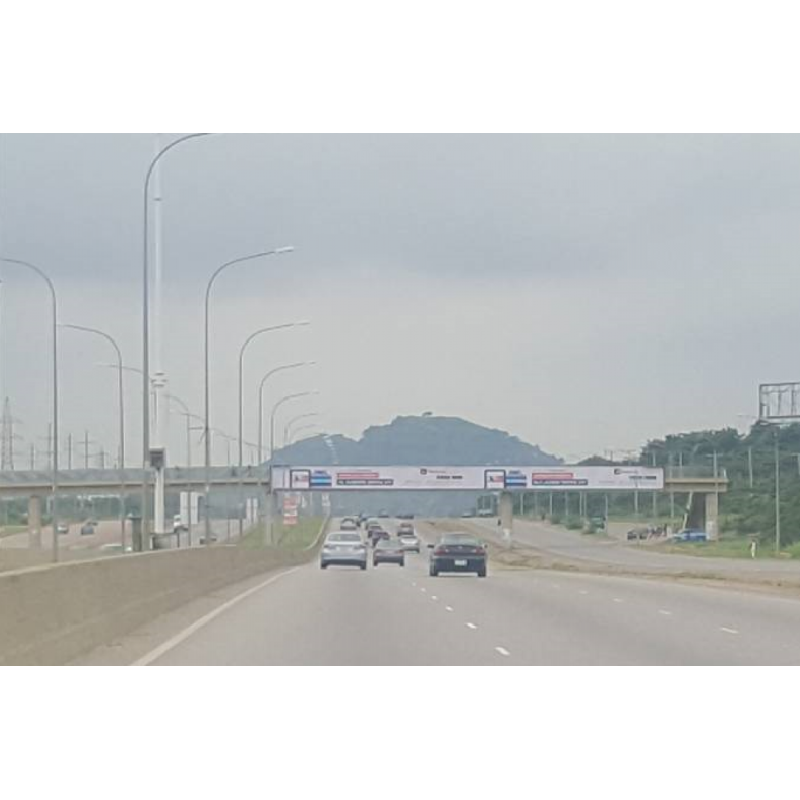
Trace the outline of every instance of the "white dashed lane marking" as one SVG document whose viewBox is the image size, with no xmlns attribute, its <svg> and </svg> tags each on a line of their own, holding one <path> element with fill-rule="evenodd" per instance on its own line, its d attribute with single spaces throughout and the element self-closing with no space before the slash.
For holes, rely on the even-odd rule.
<svg viewBox="0 0 800 800">
<path fill-rule="evenodd" d="M 446 611 L 451 612 L 453 611 L 453 608 L 449 605 L 445 607 L 446 609 Z"/>
<path fill-rule="evenodd" d="M 588 591 L 586 590 L 581 590 L 580 589 L 579 594 L 584 595 L 588 595 Z"/>
<path fill-rule="evenodd" d="M 467 627 L 472 630 L 473 630 L 477 629 L 477 625 L 471 622 L 466 622 L 466 627 Z"/>
<path fill-rule="evenodd" d="M 620 598 L 613 598 L 613 602 L 617 603 L 621 603 L 624 601 Z"/>
<path fill-rule="evenodd" d="M 735 635 L 736 635 L 740 632 L 738 630 L 726 627 L 721 627 L 720 630 L 727 633 Z"/>
<path fill-rule="evenodd" d="M 432 595 L 431 598 L 431 600 L 436 601 L 438 600 L 438 597 L 436 595 Z"/>
<path fill-rule="evenodd" d="M 509 651 L 503 647 L 499 646 L 498 646 L 494 648 L 499 654 L 506 657 L 510 655 Z"/>
<path fill-rule="evenodd" d="M 659 614 L 663 615 L 668 616 L 672 615 L 672 612 L 668 610 L 663 609 L 659 609 Z"/>
</svg>

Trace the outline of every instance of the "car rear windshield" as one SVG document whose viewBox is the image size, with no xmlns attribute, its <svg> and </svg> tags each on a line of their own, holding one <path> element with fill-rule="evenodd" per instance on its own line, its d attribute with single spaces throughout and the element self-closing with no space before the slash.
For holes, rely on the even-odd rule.
<svg viewBox="0 0 800 800">
<path fill-rule="evenodd" d="M 385 539 L 380 542 L 377 546 L 378 549 L 399 549 L 400 543 L 396 541 Z"/>
<path fill-rule="evenodd" d="M 464 534 L 453 534 L 451 535 L 444 535 L 440 541 L 444 544 L 476 546 L 480 546 L 480 542 L 474 537 Z"/>
<path fill-rule="evenodd" d="M 333 542 L 361 542 L 361 537 L 356 533 L 352 534 L 348 533 L 336 533 L 330 535 L 326 541 Z"/>
</svg>

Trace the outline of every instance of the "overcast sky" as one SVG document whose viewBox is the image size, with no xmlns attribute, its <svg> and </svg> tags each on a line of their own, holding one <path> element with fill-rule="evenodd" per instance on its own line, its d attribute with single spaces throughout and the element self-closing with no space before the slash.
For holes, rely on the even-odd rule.
<svg viewBox="0 0 800 800">
<path fill-rule="evenodd" d="M 308 318 L 312 327 L 260 337 L 247 352 L 245 438 L 256 438 L 255 392 L 262 373 L 282 363 L 314 358 L 318 367 L 285 373 L 268 385 L 270 402 L 285 394 L 319 388 L 321 396 L 288 403 L 280 424 L 293 415 L 317 410 L 325 430 L 355 436 L 402 413 L 454 415 L 510 432 L 565 457 L 635 447 L 652 437 L 692 429 L 745 424 L 736 414 L 755 413 L 758 381 L 800 379 L 796 355 L 800 333 L 800 140 L 797 136 L 423 135 L 227 135 L 188 141 L 163 158 L 165 313 L 164 365 L 172 391 L 202 413 L 202 308 L 206 279 L 218 264 L 256 251 L 292 244 L 296 253 L 236 267 L 221 276 L 212 295 L 212 426 L 236 434 L 236 359 L 242 340 L 257 327 Z M 61 321 L 105 329 L 119 340 L 127 364 L 141 366 L 142 183 L 153 149 L 153 135 L 0 135 L 0 246 L 5 257 L 29 260 L 49 271 L 59 291 Z M 50 409 L 47 297 L 41 284 L 19 267 L 2 266 L 1 378 L 18 424 L 22 465 L 32 438 L 43 449 Z M 62 437 L 86 430 L 108 450 L 117 450 L 115 374 L 95 365 L 112 360 L 109 345 L 84 333 L 62 331 Z M 140 461 L 141 384 L 127 376 L 129 462 Z M 171 463 L 186 461 L 182 422 L 174 418 Z M 225 461 L 225 446 L 220 442 L 214 460 Z"/>
</svg>

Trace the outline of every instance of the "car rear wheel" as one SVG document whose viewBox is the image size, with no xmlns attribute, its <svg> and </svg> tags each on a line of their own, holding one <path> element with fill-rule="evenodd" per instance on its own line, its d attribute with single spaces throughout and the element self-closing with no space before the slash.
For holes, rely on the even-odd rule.
<svg viewBox="0 0 800 800">
<path fill-rule="evenodd" d="M 328 565 L 326 563 L 322 562 L 320 564 L 320 568 L 323 570 L 327 568 Z"/>
<path fill-rule="evenodd" d="M 434 566 L 430 566 L 429 571 L 429 575 L 433 577 L 438 577 L 438 571 Z"/>
<path fill-rule="evenodd" d="M 360 565 L 360 569 L 363 571 L 367 569 L 367 565 L 366 562 Z"/>
<path fill-rule="evenodd" d="M 487 575 L 487 571 L 486 567 L 482 567 L 484 568 L 478 570 L 477 575 L 480 578 L 485 578 Z"/>
</svg>

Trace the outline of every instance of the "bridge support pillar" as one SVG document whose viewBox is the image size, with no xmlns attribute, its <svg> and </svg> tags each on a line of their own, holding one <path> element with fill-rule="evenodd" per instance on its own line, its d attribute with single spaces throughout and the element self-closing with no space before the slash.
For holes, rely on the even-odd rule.
<svg viewBox="0 0 800 800">
<path fill-rule="evenodd" d="M 28 526 L 29 548 L 40 548 L 42 543 L 42 506 L 41 497 L 37 495 L 33 495 L 28 498 Z"/>
<path fill-rule="evenodd" d="M 717 540 L 719 537 L 718 520 L 718 494 L 714 493 L 707 493 L 704 495 L 705 501 L 705 529 L 709 540 Z"/>
<path fill-rule="evenodd" d="M 718 514 L 718 496 L 717 492 L 694 491 L 689 494 L 686 514 L 684 518 L 685 527 L 704 530 L 709 540 L 715 540 L 719 539 Z"/>
<path fill-rule="evenodd" d="M 513 526 L 513 493 L 504 491 L 500 493 L 498 504 L 498 515 L 500 522 L 500 526 L 503 532 L 504 537 L 509 545 Z"/>
</svg>

